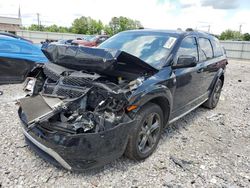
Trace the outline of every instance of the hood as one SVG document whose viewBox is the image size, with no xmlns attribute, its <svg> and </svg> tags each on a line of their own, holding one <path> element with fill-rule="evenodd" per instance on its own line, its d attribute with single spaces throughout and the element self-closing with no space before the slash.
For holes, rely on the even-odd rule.
<svg viewBox="0 0 250 188">
<path fill-rule="evenodd" d="M 110 49 L 91 48 L 85 47 L 62 45 L 51 44 L 44 47 L 42 50 L 47 58 L 48 58 L 50 62 L 72 69 L 80 71 L 80 70 L 84 70 L 90 72 L 95 72 L 104 75 L 110 76 L 121 77 L 129 79 L 135 79 L 141 76 L 145 76 L 154 74 L 159 71 L 142 60 L 130 54 L 123 51 Z"/>
</svg>

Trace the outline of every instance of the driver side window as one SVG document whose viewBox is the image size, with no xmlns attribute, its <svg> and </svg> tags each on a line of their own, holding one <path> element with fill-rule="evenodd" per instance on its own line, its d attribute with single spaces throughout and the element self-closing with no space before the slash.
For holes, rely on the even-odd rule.
<svg viewBox="0 0 250 188">
<path fill-rule="evenodd" d="M 195 57 L 196 61 L 198 61 L 198 52 L 196 39 L 193 37 L 187 37 L 183 39 L 179 48 L 177 52 L 177 61 L 180 56 L 181 56 L 189 55 L 190 57 L 190 55 Z"/>
</svg>

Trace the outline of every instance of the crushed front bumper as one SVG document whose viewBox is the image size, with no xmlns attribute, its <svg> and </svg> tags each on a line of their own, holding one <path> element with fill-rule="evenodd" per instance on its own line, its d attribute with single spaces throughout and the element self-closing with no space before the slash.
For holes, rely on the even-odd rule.
<svg viewBox="0 0 250 188">
<path fill-rule="evenodd" d="M 74 171 L 80 171 L 100 167 L 120 157 L 124 153 L 128 140 L 129 135 L 132 127 L 135 125 L 135 121 L 132 121 L 120 124 L 111 129 L 101 132 L 97 133 L 81 134 L 77 134 L 73 135 L 45 129 L 38 125 L 34 127 L 30 130 L 27 129 L 27 124 L 25 120 L 25 114 L 23 113 L 21 108 L 19 108 L 18 113 L 23 126 L 23 131 L 26 141 L 37 154 L 44 159 L 52 163 L 57 166 L 60 166 L 66 169 Z"/>
</svg>

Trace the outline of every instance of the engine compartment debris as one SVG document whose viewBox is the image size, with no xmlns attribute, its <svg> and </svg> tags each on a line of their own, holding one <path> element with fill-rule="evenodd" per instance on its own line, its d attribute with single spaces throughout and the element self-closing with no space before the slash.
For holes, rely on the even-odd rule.
<svg viewBox="0 0 250 188">
<path fill-rule="evenodd" d="M 129 118 L 126 112 L 126 108 L 128 104 L 128 97 L 133 91 L 135 89 L 141 85 L 145 78 L 141 77 L 131 81 L 118 77 L 119 78 L 103 76 L 96 73 L 78 71 L 60 66 L 60 65 L 49 63 L 42 68 L 36 78 L 28 78 L 25 84 L 24 90 L 28 92 L 28 97 L 19 100 L 20 104 L 30 128 L 38 125 L 49 130 L 55 130 L 70 134 L 95 133 L 110 129 L 121 123 L 126 119 L 126 122 Z"/>
</svg>

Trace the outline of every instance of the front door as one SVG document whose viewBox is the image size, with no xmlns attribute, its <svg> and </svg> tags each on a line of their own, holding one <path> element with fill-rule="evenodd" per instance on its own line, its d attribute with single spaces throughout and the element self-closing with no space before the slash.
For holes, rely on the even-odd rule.
<svg viewBox="0 0 250 188">
<path fill-rule="evenodd" d="M 198 104 L 200 100 L 201 101 L 204 100 L 201 91 L 200 85 L 202 84 L 203 80 L 202 64 L 199 63 L 198 52 L 198 47 L 196 37 L 192 36 L 189 36 L 183 39 L 177 52 L 175 60 L 177 61 L 179 56 L 184 55 L 191 55 L 195 57 L 198 64 L 194 67 L 174 69 L 174 73 L 176 77 L 176 86 L 175 93 L 172 95 L 174 96 L 173 103 L 173 109 L 172 118 L 173 118 L 177 117 Z"/>
</svg>

